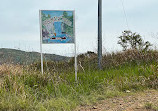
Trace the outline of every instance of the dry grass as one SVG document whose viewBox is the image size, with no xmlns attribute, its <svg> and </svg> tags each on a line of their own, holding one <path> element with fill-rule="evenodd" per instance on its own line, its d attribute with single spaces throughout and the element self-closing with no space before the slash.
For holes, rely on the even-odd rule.
<svg viewBox="0 0 158 111">
<path fill-rule="evenodd" d="M 111 67 L 115 67 L 124 65 L 128 64 L 133 65 L 148 64 L 150 64 L 154 62 L 156 62 L 154 63 L 158 62 L 158 51 L 154 51 L 152 50 L 144 52 L 143 51 L 133 50 L 126 50 L 128 51 L 113 53 L 109 54 L 105 54 L 103 57 L 103 63 L 102 61 L 103 67 L 104 68 Z"/>
<path fill-rule="evenodd" d="M 10 64 L 3 64 L 1 65 L 0 66 L 0 75 L 3 76 L 1 75 L 8 74 L 6 75 L 10 74 L 14 74 L 12 75 L 18 74 L 22 74 L 23 72 L 23 66 Z"/>
</svg>

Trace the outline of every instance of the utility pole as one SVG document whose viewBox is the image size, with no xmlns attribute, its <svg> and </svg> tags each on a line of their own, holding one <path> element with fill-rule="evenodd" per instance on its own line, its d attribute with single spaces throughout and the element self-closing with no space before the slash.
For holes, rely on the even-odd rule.
<svg viewBox="0 0 158 111">
<path fill-rule="evenodd" d="M 98 67 L 101 71 L 102 67 L 102 64 L 101 66 L 102 60 L 102 0 L 98 0 Z"/>
</svg>

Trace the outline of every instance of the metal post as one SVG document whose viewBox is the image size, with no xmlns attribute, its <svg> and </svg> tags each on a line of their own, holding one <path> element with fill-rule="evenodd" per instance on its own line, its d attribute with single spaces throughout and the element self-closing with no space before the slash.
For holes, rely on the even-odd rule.
<svg viewBox="0 0 158 111">
<path fill-rule="evenodd" d="M 40 47 L 41 59 L 41 72 L 43 76 L 43 59 L 42 46 L 42 31 L 41 18 L 41 10 L 39 11 L 40 17 Z"/>
<path fill-rule="evenodd" d="M 42 47 L 42 43 L 40 43 L 40 47 L 41 59 L 41 70 L 43 76 L 43 58 Z"/>
<path fill-rule="evenodd" d="M 102 64 L 101 66 L 102 60 L 102 0 L 98 0 L 98 67 L 101 71 L 102 67 Z"/>
<path fill-rule="evenodd" d="M 77 69 L 78 71 L 77 64 L 77 53 L 76 42 L 76 38 L 75 25 L 75 20 L 74 23 L 74 42 L 75 54 L 75 80 L 77 83 Z M 74 14 L 74 21 L 75 19 L 75 11 L 73 12 Z"/>
<path fill-rule="evenodd" d="M 76 47 L 76 43 L 74 44 L 75 46 L 75 80 L 77 83 L 77 54 L 76 51 L 77 53 L 76 49 L 77 51 Z"/>
</svg>

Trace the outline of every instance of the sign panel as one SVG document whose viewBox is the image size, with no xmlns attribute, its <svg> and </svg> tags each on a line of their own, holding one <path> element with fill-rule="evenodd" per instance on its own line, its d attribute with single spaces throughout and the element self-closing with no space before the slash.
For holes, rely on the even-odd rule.
<svg viewBox="0 0 158 111">
<path fill-rule="evenodd" d="M 40 20 L 41 24 L 40 22 L 41 26 L 41 29 L 42 43 L 47 43 L 45 44 L 54 43 L 74 43 L 75 36 L 74 31 L 74 11 L 65 11 L 49 10 L 41 10 L 40 13 L 41 17 L 40 15 L 41 22 Z"/>
</svg>

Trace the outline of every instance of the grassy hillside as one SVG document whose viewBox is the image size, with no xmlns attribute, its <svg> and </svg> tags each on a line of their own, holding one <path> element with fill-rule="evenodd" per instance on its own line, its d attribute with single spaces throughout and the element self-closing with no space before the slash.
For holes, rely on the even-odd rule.
<svg viewBox="0 0 158 111">
<path fill-rule="evenodd" d="M 96 62 L 96 54 L 90 56 L 84 55 L 80 55 L 78 60 L 79 66 L 78 80 L 76 83 L 73 68 L 73 60 L 66 62 L 66 66 L 63 66 L 63 62 L 53 62 L 45 63 L 46 67 L 44 75 L 41 74 L 37 64 L 32 65 L 31 67 L 29 66 L 26 67 L 18 65 L 4 65 L 6 64 L 0 66 L 0 110 L 13 110 L 46 111 L 69 111 L 74 110 L 77 106 L 82 105 L 93 104 L 98 101 L 103 100 L 107 98 L 121 95 L 125 94 L 127 91 L 133 93 L 139 91 L 143 91 L 147 89 L 153 89 L 158 90 L 158 61 L 157 63 L 158 52 L 156 51 L 141 52 L 132 50 L 127 51 L 109 54 L 104 55 L 103 60 L 103 71 L 97 71 Z"/>
<path fill-rule="evenodd" d="M 40 61 L 40 53 L 36 52 L 27 52 L 19 50 L 12 49 L 8 49 L 2 48 L 0 50 L 0 64 L 6 63 L 19 64 L 23 65 L 26 64 L 30 64 L 34 63 L 38 61 Z M 66 57 L 53 54 L 44 54 L 44 60 L 47 61 L 65 61 L 71 59 L 68 57 Z"/>
</svg>

